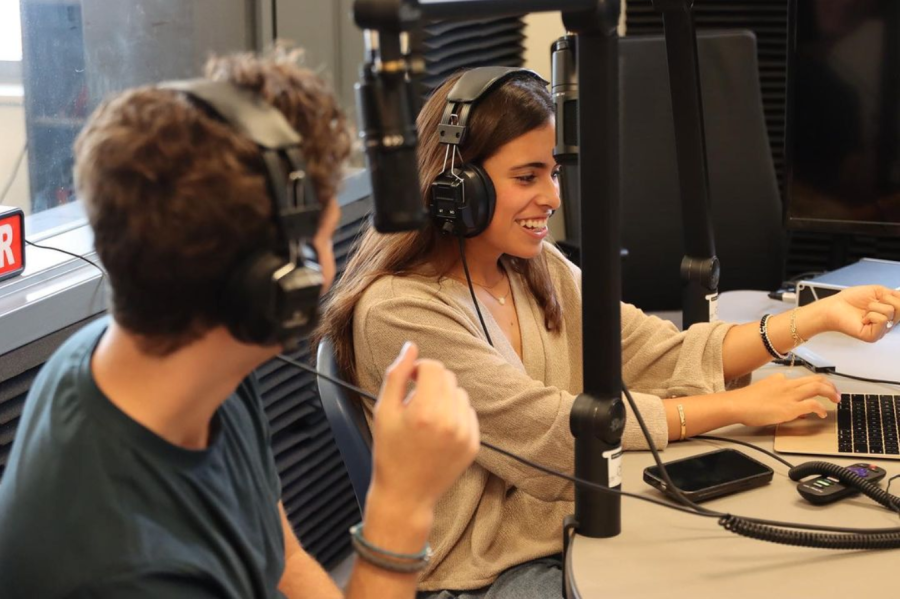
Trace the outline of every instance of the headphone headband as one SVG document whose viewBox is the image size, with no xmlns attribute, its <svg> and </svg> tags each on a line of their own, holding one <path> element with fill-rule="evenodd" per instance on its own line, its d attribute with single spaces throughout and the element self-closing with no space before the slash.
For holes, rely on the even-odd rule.
<svg viewBox="0 0 900 599">
<path fill-rule="evenodd" d="M 278 150 L 301 145 L 301 138 L 279 110 L 254 93 L 228 82 L 199 79 L 163 82 L 158 87 L 180 91 L 201 102 L 210 108 L 235 129 L 262 148 Z"/>
<path fill-rule="evenodd" d="M 229 82 L 198 79 L 171 81 L 158 84 L 159 88 L 182 92 L 196 102 L 201 103 L 235 130 L 255 143 L 260 149 L 267 173 L 267 186 L 273 201 L 274 219 L 282 243 L 288 244 L 291 239 L 310 238 L 317 231 L 319 206 L 310 180 L 305 171 L 305 165 L 300 148 L 302 139 L 279 110 L 254 93 Z M 284 172 L 281 161 L 286 161 L 290 169 L 289 173 Z"/>
<path fill-rule="evenodd" d="M 475 68 L 465 72 L 453 86 L 448 95 L 447 102 L 438 131 L 441 143 L 457 145 L 463 141 L 469 116 L 473 107 L 496 87 L 500 86 L 508 80 L 521 75 L 530 76 L 545 85 L 550 84 L 533 70 L 521 68 L 496 66 Z"/>
<path fill-rule="evenodd" d="M 482 67 L 470 69 L 464 73 L 451 89 L 448 95 L 448 102 L 464 102 L 473 103 L 495 86 L 500 84 L 512 77 L 519 75 L 526 75 L 534 78 L 545 85 L 550 84 L 536 72 L 529 69 L 512 67 L 494 66 L 492 67 Z"/>
</svg>

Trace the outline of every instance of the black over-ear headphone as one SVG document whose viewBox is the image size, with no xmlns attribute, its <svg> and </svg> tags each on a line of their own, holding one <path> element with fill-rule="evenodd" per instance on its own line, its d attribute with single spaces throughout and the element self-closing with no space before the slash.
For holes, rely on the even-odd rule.
<svg viewBox="0 0 900 599">
<path fill-rule="evenodd" d="M 239 340 L 253 344 L 294 346 L 316 326 L 319 298 L 323 280 L 314 252 L 307 243 L 317 232 L 321 213 L 321 207 L 305 167 L 299 134 L 291 127 L 282 113 L 257 95 L 228 82 L 197 79 L 164 83 L 158 87 L 183 92 L 193 101 L 212 111 L 214 115 L 258 145 L 266 170 L 268 195 L 272 203 L 273 220 L 278 233 L 275 248 L 263 248 L 242 260 L 230 276 L 223 291 L 222 316 L 231 334 Z"/>
<path fill-rule="evenodd" d="M 545 85 L 549 84 L 534 71 L 520 68 L 502 67 L 480 67 L 466 71 L 449 92 L 447 103 L 438 130 L 439 142 L 446 147 L 443 171 L 431 185 L 429 204 L 430 214 L 435 225 L 443 232 L 463 237 L 473 237 L 483 232 L 490 224 L 494 211 L 496 198 L 493 183 L 482 167 L 472 163 L 462 163 L 458 147 L 464 141 L 467 126 L 473 107 L 493 89 L 511 78 L 522 75 L 533 77 Z M 460 156 L 460 165 L 456 166 L 456 156 Z"/>
</svg>

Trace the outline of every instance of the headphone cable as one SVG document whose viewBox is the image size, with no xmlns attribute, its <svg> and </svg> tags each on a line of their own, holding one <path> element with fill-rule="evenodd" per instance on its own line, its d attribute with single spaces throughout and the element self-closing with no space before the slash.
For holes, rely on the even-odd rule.
<svg viewBox="0 0 900 599">
<path fill-rule="evenodd" d="M 55 247 L 38 244 L 30 241 L 29 242 L 26 238 L 25 243 L 30 246 L 36 247 L 36 248 L 49 250 L 61 253 L 73 257 L 77 258 L 91 265 L 101 273 L 101 278 L 105 277 L 107 273 L 99 264 L 79 254 Z"/>
<path fill-rule="evenodd" d="M 616 489 L 560 472 L 539 464 L 485 441 L 479 441 L 482 446 L 549 475 L 569 481 L 576 485 L 604 492 L 637 499 L 677 511 L 704 517 L 717 517 L 721 526 L 730 532 L 751 538 L 788 545 L 838 549 L 877 549 L 900 548 L 900 527 L 871 529 L 839 527 L 822 525 L 786 522 L 738 516 L 705 508 L 687 499 L 672 482 L 656 448 L 645 422 L 628 389 L 623 384 L 623 391 L 648 442 L 648 446 L 670 491 L 683 505 L 675 505 L 648 497 Z M 280 354 L 275 357 L 288 364 L 306 371 L 373 401 L 377 401 L 377 397 L 349 383 L 322 373 L 312 366 Z M 802 533 L 798 530 L 816 531 L 814 533 Z M 839 533 L 827 535 L 821 533 Z"/>
<path fill-rule="evenodd" d="M 465 245 L 464 236 L 460 234 L 458 237 L 459 242 L 460 254 L 467 282 L 474 305 L 475 309 L 488 342 L 491 347 L 495 347 L 493 343 L 480 310 L 470 275 L 465 254 Z"/>
<path fill-rule="evenodd" d="M 698 514 L 695 510 L 676 505 L 645 496 L 614 489 L 607 486 L 560 472 L 527 459 L 501 448 L 486 441 L 480 441 L 480 445 L 486 448 L 508 457 L 530 467 L 552 476 L 567 480 L 576 484 L 588 487 L 602 492 L 620 495 L 656 504 L 663 507 L 691 514 Z M 321 372 L 314 367 L 279 353 L 275 358 L 289 365 L 299 368 L 372 401 L 379 400 L 376 396 L 354 385 Z M 716 513 L 709 517 L 719 517 Z"/>
</svg>

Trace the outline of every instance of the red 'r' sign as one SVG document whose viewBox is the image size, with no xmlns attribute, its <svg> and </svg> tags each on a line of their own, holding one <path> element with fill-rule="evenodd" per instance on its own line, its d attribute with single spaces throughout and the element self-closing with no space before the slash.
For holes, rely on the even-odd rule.
<svg viewBox="0 0 900 599">
<path fill-rule="evenodd" d="M 24 271 L 24 217 L 22 209 L 0 206 L 0 280 L 14 276 Z"/>
</svg>

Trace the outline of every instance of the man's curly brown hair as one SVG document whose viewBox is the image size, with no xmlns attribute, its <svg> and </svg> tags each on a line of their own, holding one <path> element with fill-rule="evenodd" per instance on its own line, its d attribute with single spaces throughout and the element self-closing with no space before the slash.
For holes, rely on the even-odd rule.
<svg viewBox="0 0 900 599">
<path fill-rule="evenodd" d="M 261 156 L 255 144 L 192 103 L 180 92 L 143 86 L 126 91 L 104 102 L 93 114 L 75 142 L 75 181 L 94 231 L 96 249 L 106 269 L 112 290 L 112 314 L 119 324 L 139 337 L 144 352 L 164 356 L 194 341 L 210 329 L 224 323 L 220 299 L 230 273 L 244 257 L 274 244 L 275 234 Z M 297 53 L 278 49 L 262 58 L 249 54 L 212 58 L 206 66 L 206 77 L 251 90 L 279 109 L 302 137 L 302 150 L 320 201 L 332 201 L 342 177 L 342 166 L 351 148 L 344 115 L 330 90 L 315 73 L 297 66 Z"/>
</svg>

